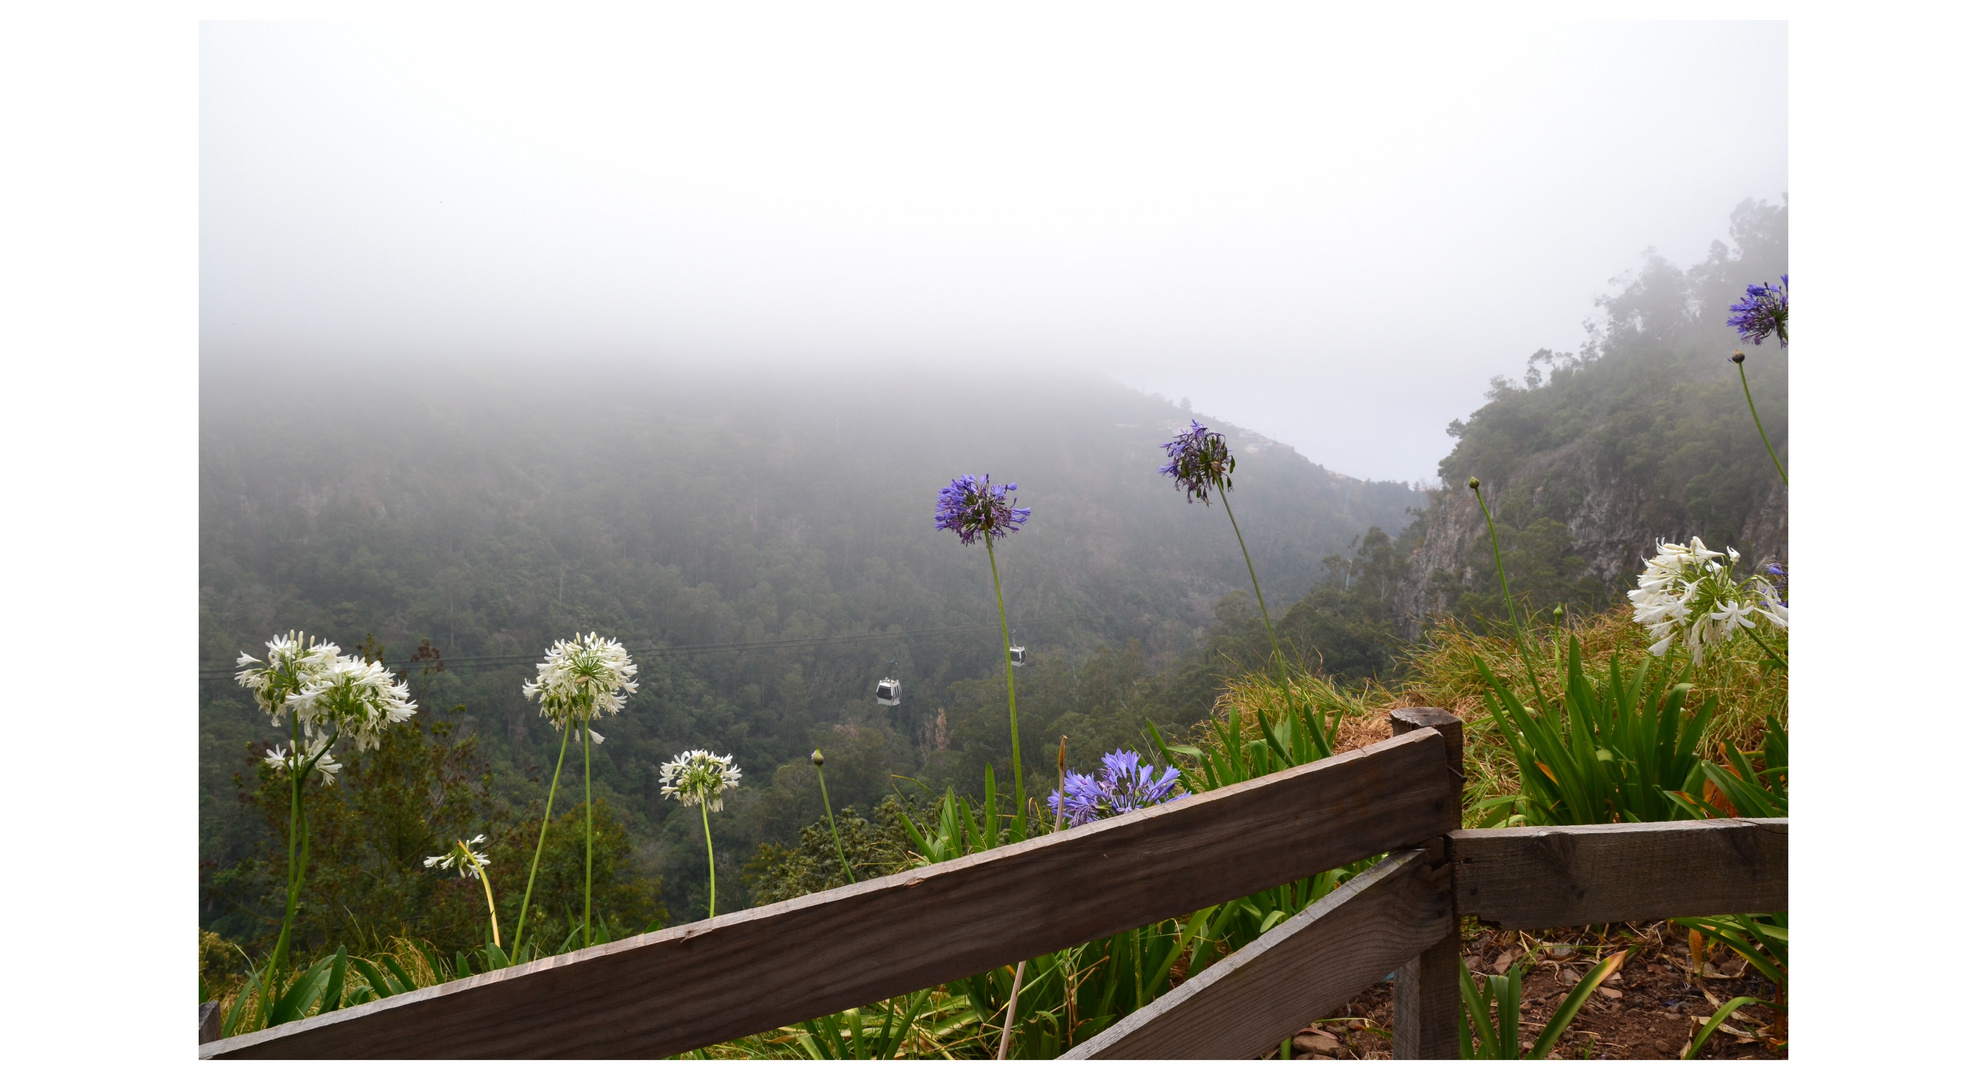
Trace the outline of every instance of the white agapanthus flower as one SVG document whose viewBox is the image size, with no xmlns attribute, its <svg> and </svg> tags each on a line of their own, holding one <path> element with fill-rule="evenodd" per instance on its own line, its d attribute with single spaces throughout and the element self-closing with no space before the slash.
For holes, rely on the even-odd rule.
<svg viewBox="0 0 1987 1080">
<path fill-rule="evenodd" d="M 236 674 L 237 683 L 250 689 L 259 707 L 270 716 L 272 724 L 279 725 L 290 706 L 290 698 L 301 690 L 306 681 L 326 671 L 340 659 L 340 648 L 333 643 L 306 637 L 297 631 L 273 638 L 267 643 L 268 655 L 263 661 L 243 652 L 236 663 L 243 669 Z"/>
<path fill-rule="evenodd" d="M 491 861 L 488 856 L 473 849 L 486 840 L 482 833 L 472 839 L 459 841 L 447 855 L 426 857 L 423 864 L 428 868 L 454 869 L 463 877 L 474 876 L 481 867 L 487 867 Z"/>
<path fill-rule="evenodd" d="M 635 680 L 637 666 L 630 660 L 627 651 L 614 639 L 604 639 L 590 632 L 582 637 L 558 641 L 546 651 L 544 662 L 538 665 L 538 678 L 522 686 L 526 698 L 539 700 L 542 714 L 561 730 L 572 730 L 577 741 L 582 725 L 592 736 L 595 743 L 605 741 L 599 733 L 591 731 L 590 723 L 601 715 L 618 713 L 639 687 Z"/>
<path fill-rule="evenodd" d="M 1627 593 L 1635 609 L 1635 621 L 1645 627 L 1652 638 L 1651 653 L 1661 658 L 1678 639 L 1688 646 L 1694 663 L 1702 660 L 1704 650 L 1738 633 L 1767 623 L 1785 629 L 1788 625 L 1788 609 L 1773 586 L 1762 574 L 1735 581 L 1730 566 L 1738 562 L 1739 554 L 1729 547 L 1723 554 L 1709 549 L 1695 536 L 1689 545 L 1659 542 L 1658 556 L 1647 560 L 1636 589 Z"/>
<path fill-rule="evenodd" d="M 405 684 L 395 680 L 389 671 L 378 662 L 342 656 L 330 665 L 309 674 L 286 702 L 311 735 L 323 729 L 351 737 L 360 749 L 375 748 L 386 725 L 408 720 L 415 711 Z"/>
<path fill-rule="evenodd" d="M 320 736 L 310 742 L 308 746 L 300 750 L 293 741 L 288 751 L 273 747 L 265 753 L 264 762 L 280 773 L 286 774 L 294 767 L 315 758 L 315 764 L 310 767 L 326 786 L 333 784 L 337 774 L 344 767 L 328 753 L 319 754 L 329 745 L 329 737 Z"/>
<path fill-rule="evenodd" d="M 661 765 L 661 793 L 666 797 L 673 796 L 686 805 L 707 807 L 710 811 L 721 811 L 723 807 L 722 792 L 738 786 L 742 778 L 742 771 L 732 763 L 731 755 L 718 755 L 700 749 L 682 752 L 674 759 Z"/>
</svg>

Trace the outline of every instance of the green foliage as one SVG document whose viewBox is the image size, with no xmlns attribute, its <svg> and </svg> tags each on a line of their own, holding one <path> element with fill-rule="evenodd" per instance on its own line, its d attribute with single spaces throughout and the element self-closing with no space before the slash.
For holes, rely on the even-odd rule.
<svg viewBox="0 0 1987 1080">
<path fill-rule="evenodd" d="M 586 820 L 583 803 L 554 816 L 548 827 L 520 958 L 561 953 L 576 945 L 585 882 Z M 595 799 L 592 890 L 595 941 L 614 940 L 665 924 L 670 919 L 657 881 L 640 874 L 634 863 L 630 838 L 619 813 L 610 802 Z M 501 927 L 516 927 L 525 881 L 539 830 L 536 822 L 523 822 L 504 831 L 488 846 L 493 879 L 501 888 L 496 895 Z M 473 879 L 452 878 L 481 900 L 480 888 Z M 486 938 L 489 926 L 486 912 L 478 928 L 477 943 Z M 517 947 L 506 937 L 506 950 Z"/>
<path fill-rule="evenodd" d="M 801 1026 L 806 1035 L 799 1042 L 809 1058 L 817 1060 L 889 1060 L 895 1058 L 916 1021 L 924 1014 L 933 994 L 930 989 L 887 1001 L 869 1010 L 853 1009 L 829 1017 L 805 1021 Z"/>
<path fill-rule="evenodd" d="M 1656 537 L 1702 536 L 1713 548 L 1741 547 L 1750 520 L 1785 493 L 1780 475 L 1762 446 L 1729 353 L 1740 342 L 1724 322 L 1728 306 L 1749 283 L 1775 278 L 1787 269 L 1787 207 L 1746 201 L 1731 214 L 1732 246 L 1715 242 L 1707 259 L 1685 271 L 1653 256 L 1616 294 L 1597 302 L 1601 315 L 1579 356 L 1540 349 L 1524 386 L 1494 378 L 1484 407 L 1449 428 L 1458 443 L 1438 468 L 1446 489 L 1431 501 L 1466 497 L 1464 478 L 1478 476 L 1500 523 L 1513 590 L 1539 611 L 1556 605 L 1595 611 L 1628 586 L 1641 564 L 1629 556 Z M 1495 618 L 1501 608 L 1486 538 L 1478 536 L 1466 557 L 1467 572 L 1441 575 L 1431 583 L 1449 611 L 1469 619 Z M 1745 370 L 1764 430 L 1785 460 L 1788 425 L 1787 352 L 1772 346 L 1748 350 Z M 1590 535 L 1578 547 L 1568 522 L 1607 519 L 1611 536 Z M 1750 550 L 1759 560 L 1786 553 Z M 1623 547 L 1617 536 L 1637 537 Z"/>
<path fill-rule="evenodd" d="M 1465 963 L 1460 964 L 1462 1055 L 1465 1060 L 1545 1060 L 1581 1008 L 1602 983 L 1617 971 L 1630 953 L 1625 951 L 1613 954 L 1590 970 L 1571 990 L 1537 1036 L 1528 1053 L 1522 1043 L 1521 979 L 1529 963 L 1529 957 L 1520 960 L 1506 975 L 1487 975 L 1480 990 Z M 1496 1020 L 1493 1024 L 1489 1005 L 1496 1003 Z"/>
<path fill-rule="evenodd" d="M 488 928 L 479 889 L 451 887 L 448 879 L 422 867 L 424 857 L 446 851 L 455 838 L 500 830 L 473 737 L 457 739 L 453 723 L 417 718 L 385 729 L 377 749 L 350 757 L 334 786 L 307 781 L 303 789 L 312 853 L 293 934 L 300 954 L 320 953 L 337 940 L 376 941 L 388 935 L 413 935 L 467 945 L 479 943 Z M 289 781 L 261 762 L 260 747 L 251 744 L 246 755 L 255 770 L 253 784 L 236 774 L 241 799 L 256 810 L 268 829 L 258 854 L 210 878 L 206 902 L 219 933 L 256 951 L 267 951 L 283 909 L 290 800 Z"/>
<path fill-rule="evenodd" d="M 1677 919 L 1673 921 L 1729 948 L 1784 993 L 1787 987 L 1788 969 L 1788 916 L 1786 911 L 1774 914 L 1721 916 Z"/>
<path fill-rule="evenodd" d="M 754 903 L 760 906 L 847 884 L 826 816 L 803 829 L 796 843 L 790 846 L 766 843 L 744 867 L 742 878 L 751 891 Z M 836 819 L 850 865 L 858 881 L 884 876 L 910 867 L 917 844 L 917 826 L 906 827 L 906 818 L 923 821 L 927 830 L 936 813 L 929 807 L 913 807 L 907 800 L 893 795 L 880 802 L 870 816 L 847 807 L 837 812 Z"/>
<path fill-rule="evenodd" d="M 1576 550 L 1574 537 L 1568 526 L 1539 506 L 1545 494 L 1520 489 L 1498 499 L 1499 539 L 1512 596 L 1522 612 L 1539 612 L 1559 604 L 1582 612 L 1605 608 L 1619 592 L 1613 585 L 1592 575 L 1585 559 Z M 1431 575 L 1431 585 L 1439 591 L 1455 594 L 1450 612 L 1482 631 L 1509 624 L 1508 609 L 1495 569 L 1489 534 L 1478 535 L 1468 554 L 1465 574 L 1437 571 Z M 1568 507 L 1561 511 L 1562 518 L 1576 508 Z"/>
<path fill-rule="evenodd" d="M 1766 732 L 1760 749 L 1751 752 L 1736 750 L 1726 743 L 1724 748 L 1727 764 L 1705 761 L 1700 764 L 1697 776 L 1680 791 L 1669 794 L 1690 817 L 1701 818 L 1729 816 L 1752 817 L 1784 817 L 1789 816 L 1787 732 L 1776 716 L 1766 718 Z M 1705 789 L 1697 782 L 1700 778 L 1715 787 L 1726 804 L 1722 807 L 1700 793 Z"/>
<path fill-rule="evenodd" d="M 1667 660 L 1651 679 L 1651 658 L 1647 658 L 1625 679 L 1617 658 L 1611 657 L 1606 685 L 1598 687 L 1581 664 L 1578 639 L 1569 636 L 1560 699 L 1527 706 L 1479 659 L 1479 675 L 1492 687 L 1484 702 L 1515 759 L 1521 781 L 1520 793 L 1500 800 L 1525 824 L 1575 825 L 1625 821 L 1666 821 L 1680 816 L 1680 806 L 1668 794 L 1683 787 L 1698 768 L 1697 748 L 1715 709 L 1715 698 L 1704 702 L 1692 715 L 1684 710 L 1689 683 L 1669 681 L 1671 665 Z"/>
<path fill-rule="evenodd" d="M 1404 536 L 1398 544 L 1376 526 L 1360 540 L 1354 556 L 1329 555 L 1323 559 L 1324 580 L 1277 619 L 1277 633 L 1295 667 L 1320 675 L 1382 679 L 1397 674 L 1403 642 L 1393 608 L 1397 591 L 1406 574 L 1412 539 Z"/>
<path fill-rule="evenodd" d="M 240 983 L 221 997 L 222 1010 L 221 1035 L 225 1037 L 248 1033 L 265 1027 L 360 1004 L 506 966 L 503 952 L 488 944 L 471 953 L 457 951 L 452 963 L 428 942 L 394 937 L 378 952 L 369 957 L 348 952 L 343 944 L 315 961 L 275 975 L 274 981 L 265 983 L 265 974 L 260 965 L 245 964 Z"/>
<path fill-rule="evenodd" d="M 1257 709 L 1252 724 L 1245 724 L 1241 710 L 1231 707 L 1226 724 L 1213 717 L 1201 728 L 1199 744 L 1167 744 L 1155 728 L 1148 731 L 1166 761 L 1179 770 L 1184 783 L 1197 794 L 1329 757 L 1343 715 L 1321 722 L 1314 703 L 1300 700 L 1298 716 L 1275 716 L 1280 710 Z M 1212 910 L 1208 923 L 1223 952 L 1239 949 L 1310 905 L 1377 861 L 1376 857 L 1228 901 Z M 1195 953 L 1193 971 L 1218 955 L 1210 946 Z"/>
</svg>

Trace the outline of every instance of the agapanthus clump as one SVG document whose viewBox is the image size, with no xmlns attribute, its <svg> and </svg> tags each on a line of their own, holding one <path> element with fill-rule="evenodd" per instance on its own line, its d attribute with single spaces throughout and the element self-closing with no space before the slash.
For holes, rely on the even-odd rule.
<svg viewBox="0 0 1987 1080">
<path fill-rule="evenodd" d="M 492 944 L 501 949 L 500 934 L 492 887 L 487 871 L 491 861 L 487 855 L 475 848 L 487 839 L 482 833 L 467 841 L 458 839 L 447 854 L 427 857 L 423 862 L 426 868 L 454 869 L 462 877 L 476 876 L 480 879 L 485 891 L 492 929 Z"/>
<path fill-rule="evenodd" d="M 1143 808 L 1185 797 L 1189 792 L 1180 782 L 1179 771 L 1169 766 L 1155 776 L 1154 765 L 1141 763 L 1138 752 L 1120 749 L 1103 757 L 1101 769 L 1095 774 L 1066 774 L 1062 791 L 1049 796 L 1051 806 L 1075 826 L 1103 818 L 1119 816 Z"/>
<path fill-rule="evenodd" d="M 1747 285 L 1745 298 L 1729 307 L 1731 314 L 1726 324 L 1737 329 L 1741 337 L 1756 345 L 1762 344 L 1768 336 L 1775 336 L 1784 349 L 1788 340 L 1788 276 L 1782 274 L 1778 287 L 1769 282 L 1757 285 Z"/>
<path fill-rule="evenodd" d="M 351 738 L 360 750 L 376 748 L 386 725 L 405 721 L 413 716 L 414 707 L 405 684 L 397 681 L 380 663 L 349 657 L 341 657 L 304 677 L 301 687 L 287 699 L 308 736 L 330 731 Z"/>
<path fill-rule="evenodd" d="M 1661 658 L 1680 640 L 1688 649 L 1694 662 L 1701 662 L 1706 649 L 1742 631 L 1753 637 L 1772 656 L 1785 662 L 1756 632 L 1761 625 L 1788 628 L 1788 609 L 1770 580 L 1760 573 L 1738 580 L 1731 569 L 1740 557 L 1733 548 L 1721 553 L 1708 548 L 1694 536 L 1689 545 L 1661 542 L 1657 556 L 1647 560 L 1636 589 L 1629 592 L 1636 622 L 1644 626 L 1652 639 L 1650 653 Z"/>
<path fill-rule="evenodd" d="M 250 690 L 259 707 L 269 716 L 273 725 L 280 726 L 290 707 L 289 699 L 300 691 L 306 679 L 327 669 L 341 657 L 338 645 L 293 632 L 273 638 L 267 644 L 268 658 L 260 660 L 246 653 L 241 653 L 236 664 L 243 669 L 236 674 L 236 682 Z"/>
<path fill-rule="evenodd" d="M 597 744 L 605 739 L 590 730 L 590 723 L 604 714 L 617 714 L 640 686 L 635 680 L 638 670 L 619 641 L 590 633 L 573 639 L 558 641 L 546 651 L 545 660 L 537 666 L 538 677 L 522 686 L 525 697 L 539 701 L 542 714 L 557 728 L 580 740 L 583 728 Z"/>
<path fill-rule="evenodd" d="M 265 659 L 241 653 L 236 678 L 276 726 L 290 722 L 289 748 L 270 750 L 263 761 L 290 782 L 291 800 L 285 915 L 270 962 L 266 987 L 287 961 L 290 939 L 309 856 L 309 832 L 303 798 L 303 782 L 313 774 L 330 785 L 343 766 L 329 755 L 337 738 L 350 737 L 360 750 L 375 747 L 385 726 L 410 719 L 415 709 L 405 687 L 376 662 L 342 656 L 338 645 L 293 632 L 270 639 Z"/>
<path fill-rule="evenodd" d="M 710 896 L 709 917 L 715 917 L 715 870 L 714 851 L 709 824 L 709 813 L 723 810 L 723 792 L 738 786 L 743 775 L 729 755 L 716 755 L 706 750 L 698 749 L 683 752 L 660 766 L 661 795 L 673 797 L 683 804 L 700 807 L 706 838 L 710 877 Z"/>
<path fill-rule="evenodd" d="M 941 531 L 953 531 L 965 545 L 972 546 L 983 535 L 989 542 L 1018 530 L 1028 519 L 1032 509 L 1018 506 L 1012 495 L 1018 485 L 991 483 L 989 474 L 976 477 L 964 475 L 952 481 L 939 492 L 934 526 Z"/>
<path fill-rule="evenodd" d="M 1011 534 L 1025 524 L 1032 510 L 1017 506 L 1013 493 L 1018 485 L 992 483 L 987 473 L 977 477 L 967 474 L 952 481 L 938 493 L 934 525 L 940 531 L 953 531 L 964 545 L 970 546 L 984 537 L 993 579 L 1003 641 L 1003 661 L 1012 656 L 1012 645 L 1007 624 L 993 541 Z M 1014 775 L 1016 813 L 1012 835 L 1018 840 L 1025 834 L 1027 805 L 1023 781 L 1016 698 L 1012 663 L 1001 664 L 1006 673 L 1010 718 L 1012 765 Z"/>
<path fill-rule="evenodd" d="M 1162 446 L 1169 462 L 1158 471 L 1173 478 L 1177 490 L 1185 490 L 1189 503 L 1196 500 L 1210 506 L 1209 491 L 1220 496 L 1244 557 L 1257 598 L 1288 711 L 1295 720 L 1296 707 L 1289 691 L 1289 677 L 1252 561 L 1226 494 L 1232 488 L 1237 461 L 1227 447 L 1224 436 L 1190 418 L 1190 427 Z"/>
<path fill-rule="evenodd" d="M 640 686 L 635 680 L 638 670 L 619 641 L 590 633 L 557 641 L 546 651 L 544 661 L 537 665 L 537 678 L 523 685 L 524 696 L 538 701 L 542 714 L 561 734 L 561 744 L 530 873 L 511 960 L 515 963 L 523 942 L 523 930 L 567 745 L 566 733 L 583 746 L 586 817 L 586 865 L 583 906 L 583 941 L 591 945 L 591 896 L 593 823 L 590 778 L 590 747 L 605 740 L 590 725 L 603 714 L 617 714 Z"/>
<path fill-rule="evenodd" d="M 1210 490 L 1219 492 L 1231 489 L 1236 460 L 1226 447 L 1225 438 L 1221 433 L 1211 431 L 1196 420 L 1190 419 L 1190 427 L 1162 446 L 1168 457 L 1168 464 L 1159 471 L 1174 478 L 1176 490 L 1185 490 L 1189 502 L 1197 500 L 1209 505 L 1208 494 Z"/>
</svg>

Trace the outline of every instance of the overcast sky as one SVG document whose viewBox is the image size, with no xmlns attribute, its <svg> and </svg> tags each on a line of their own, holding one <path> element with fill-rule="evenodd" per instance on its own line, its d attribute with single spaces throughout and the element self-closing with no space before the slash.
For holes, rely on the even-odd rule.
<svg viewBox="0 0 1987 1080">
<path fill-rule="evenodd" d="M 985 373 L 992 386 L 1048 365 L 1088 367 L 1284 441 L 1330 469 L 1372 479 L 1433 479 L 1448 421 L 1475 409 L 1491 374 L 1519 375 L 1534 348 L 1576 349 L 1594 298 L 1650 248 L 1682 265 L 1700 260 L 1739 200 L 1787 192 L 1787 34 L 1781 22 L 1372 22 L 1206 10 L 1192 17 L 905 10 L 673 18 L 637 24 L 206 23 L 200 42 L 201 349 L 204 363 L 528 362 L 601 357 L 631 362 L 823 367 L 910 363 Z"/>
</svg>

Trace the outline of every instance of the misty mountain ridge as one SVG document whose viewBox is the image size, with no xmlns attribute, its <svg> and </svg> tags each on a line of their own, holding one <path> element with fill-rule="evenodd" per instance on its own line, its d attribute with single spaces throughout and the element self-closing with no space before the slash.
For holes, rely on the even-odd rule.
<svg viewBox="0 0 1987 1080">
<path fill-rule="evenodd" d="M 753 808 L 774 773 L 825 744 L 838 762 L 837 799 L 872 806 L 901 774 L 942 784 L 982 766 L 946 750 L 939 715 L 952 706 L 954 745 L 971 745 L 984 681 L 1000 675 L 1002 654 L 986 553 L 932 527 L 937 490 L 966 471 L 1015 484 L 1030 521 L 996 546 L 1010 628 L 1030 650 L 1024 698 L 1041 703 L 1040 744 L 1084 695 L 1050 686 L 1103 658 L 1116 687 L 1193 656 L 1249 576 L 1221 505 L 1190 504 L 1161 473 L 1164 442 L 1189 423 L 1181 407 L 1087 375 L 1034 373 L 1007 386 L 926 376 L 760 379 L 593 367 L 539 372 L 408 372 L 312 382 L 217 371 L 202 383 L 200 569 L 202 862 L 223 868 L 246 856 L 262 834 L 234 794 L 246 744 L 278 734 L 226 675 L 237 655 L 294 628 L 356 649 L 370 638 L 399 666 L 424 640 L 441 653 L 445 670 L 423 676 L 415 692 L 487 754 L 498 796 L 524 819 L 559 750 L 551 728 L 517 689 L 551 641 L 587 630 L 618 638 L 638 655 L 643 689 L 607 724 L 592 763 L 594 790 L 624 807 L 639 869 L 687 890 L 698 880 L 675 863 L 698 852 L 655 784 L 655 763 L 692 746 L 734 755 L 748 778 L 736 812 L 717 824 L 721 858 L 742 859 L 763 837 L 788 835 L 819 802 Z M 1405 484 L 1350 481 L 1266 437 L 1202 416 L 1232 438 L 1239 464 L 1231 499 L 1272 606 L 1290 606 L 1321 580 L 1325 557 L 1347 552 L 1375 526 L 1398 532 L 1421 497 Z M 1179 686 L 1178 725 L 1205 711 L 1216 688 L 1206 674 Z M 904 680 L 904 705 L 881 709 L 870 692 L 885 672 Z M 1136 724 L 1115 719 L 1092 739 L 1130 738 Z M 727 642 L 762 642 L 766 648 L 702 650 Z M 1030 769 L 1054 749 L 1030 743 Z"/>
</svg>

